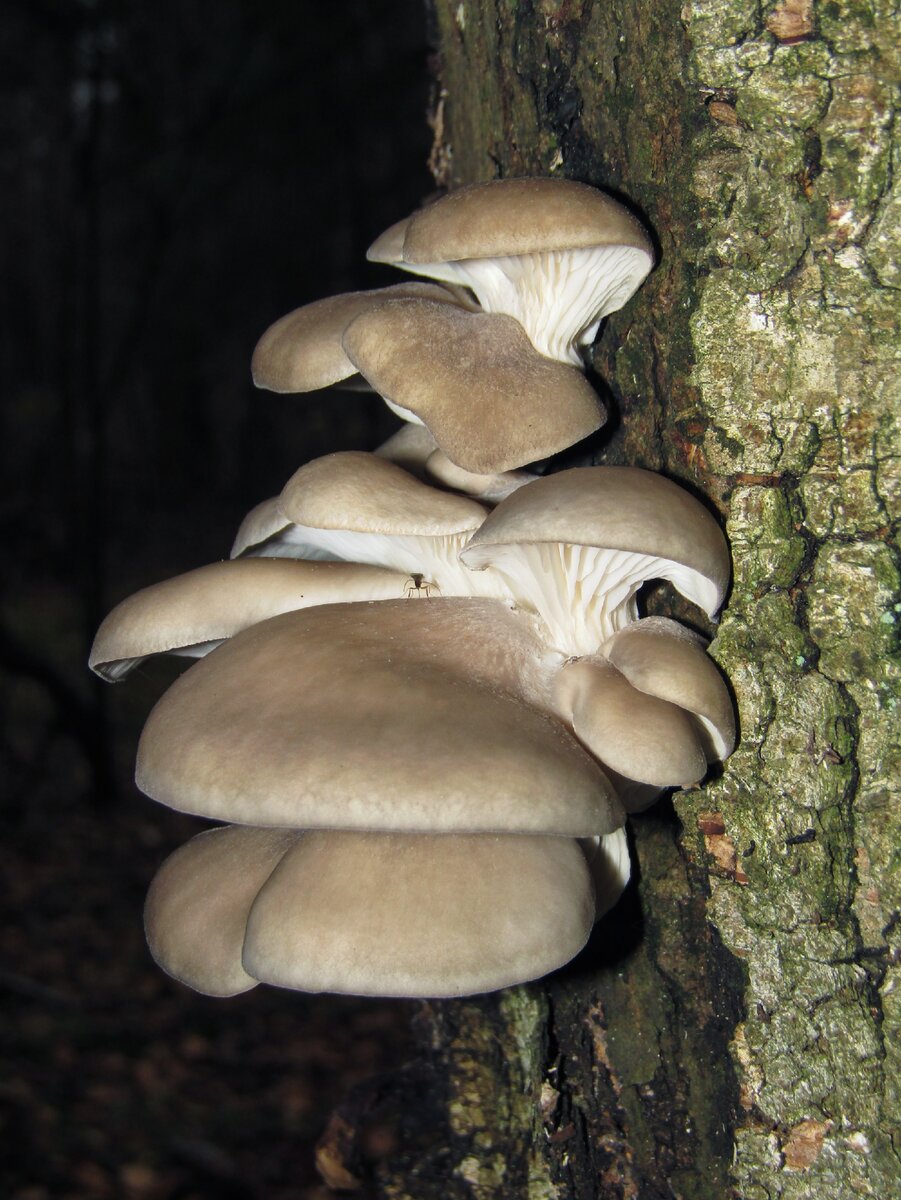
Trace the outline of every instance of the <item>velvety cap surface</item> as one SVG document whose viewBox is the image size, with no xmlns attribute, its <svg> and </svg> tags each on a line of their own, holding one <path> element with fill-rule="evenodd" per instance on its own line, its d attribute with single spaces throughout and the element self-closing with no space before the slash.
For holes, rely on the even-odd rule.
<svg viewBox="0 0 901 1200">
<path fill-rule="evenodd" d="M 403 597 L 406 576 L 400 573 L 354 563 L 293 561 L 284 559 L 252 558 L 213 563 L 141 590 L 120 603 L 104 620 L 94 641 L 89 662 L 90 667 L 106 679 L 119 679 L 147 656 L 185 649 L 229 638 L 242 629 L 280 613 L 318 604 Z"/>
<path fill-rule="evenodd" d="M 323 299 L 301 307 L 279 319 L 265 331 L 254 350 L 251 368 L 255 386 L 280 393 L 300 393 L 330 386 L 354 374 L 355 370 L 342 349 L 341 338 L 348 323 L 374 303 L 388 296 L 420 296 L 447 303 L 455 303 L 455 294 L 437 284 L 409 282 L 382 289 L 343 294 Z"/>
<path fill-rule="evenodd" d="M 476 314 L 423 300 L 383 302 L 358 317 L 348 328 L 343 343 L 350 359 L 381 395 L 415 414 L 426 425 L 449 460 L 477 474 L 505 471 L 554 454 L 588 436 L 602 425 L 607 416 L 597 395 L 579 370 L 538 354 L 519 322 L 503 314 Z"/>
<path fill-rule="evenodd" d="M 262 889 L 249 915 L 244 953 L 244 968 L 260 981 L 306 991 L 417 997 L 457 996 L 497 989 L 544 975 L 574 957 L 587 940 L 594 914 L 592 887 L 586 862 L 576 842 L 565 838 L 510 836 L 412 836 L 325 831 L 307 834 L 287 853 Z"/>
<path fill-rule="evenodd" d="M 403 248 L 404 261 L 411 263 L 425 263 L 597 246 L 620 245 L 637 247 L 653 256 L 653 247 L 643 226 L 627 209 L 605 193 L 579 182 L 548 178 L 527 178 L 492 181 L 460 188 L 413 214 L 408 220 Z"/>
<path fill-rule="evenodd" d="M 158 702 L 145 725 L 138 752 L 137 783 L 150 796 L 177 809 L 244 824 L 419 831 L 560 833 L 579 837 L 610 832 L 624 822 L 621 806 L 599 767 L 560 722 L 521 698 L 515 689 L 540 669 L 535 662 L 543 651 L 527 622 L 498 601 L 455 598 L 402 600 L 326 606 L 285 614 L 243 631 L 191 667 Z"/>
<path fill-rule="evenodd" d="M 154 960 L 170 975 L 201 993 L 218 996 L 234 995 L 256 986 L 257 980 L 248 975 L 240 962 L 248 914 L 257 894 L 287 849 L 295 843 L 298 833 L 280 829 L 239 829 L 227 827 L 204 832 L 176 851 L 164 863 L 152 882 L 145 905 L 145 933 Z"/>
<path fill-rule="evenodd" d="M 315 528 L 386 534 L 437 535 L 457 533 L 476 529 L 484 519 L 487 510 L 475 501 L 428 486 L 385 458 L 362 452 L 340 452 L 316 459 L 299 469 L 287 483 L 280 497 L 280 510 L 296 524 Z"/>
</svg>

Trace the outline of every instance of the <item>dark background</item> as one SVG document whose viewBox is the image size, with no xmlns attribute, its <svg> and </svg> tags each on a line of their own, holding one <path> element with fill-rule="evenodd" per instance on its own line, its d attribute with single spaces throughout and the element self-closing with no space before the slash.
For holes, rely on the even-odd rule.
<svg viewBox="0 0 901 1200">
<path fill-rule="evenodd" d="M 309 299 L 391 280 L 363 258 L 369 241 L 429 193 L 425 16 L 418 0 L 153 0 L 6 0 L 0 6 L 0 285 L 2 602 L 0 606 L 0 764 L 4 813 L 3 876 L 7 911 L 1 933 L 0 1194 L 11 1200 L 319 1196 L 312 1151 L 332 1109 L 356 1083 L 400 1065 L 408 1052 L 409 1006 L 260 989 L 227 1002 L 195 996 L 153 967 L 143 942 L 141 912 L 146 886 L 166 854 L 201 826 L 137 795 L 130 777 L 140 724 L 174 670 L 154 663 L 116 687 L 91 680 L 85 665 L 93 630 L 111 606 L 136 588 L 226 555 L 239 520 L 258 501 L 276 492 L 301 461 L 336 449 L 375 447 L 398 423 L 376 399 L 351 393 L 291 398 L 253 391 L 248 366 L 255 340 L 272 320 Z M 375 1122 L 365 1155 L 390 1154 L 393 1131 Z"/>
</svg>

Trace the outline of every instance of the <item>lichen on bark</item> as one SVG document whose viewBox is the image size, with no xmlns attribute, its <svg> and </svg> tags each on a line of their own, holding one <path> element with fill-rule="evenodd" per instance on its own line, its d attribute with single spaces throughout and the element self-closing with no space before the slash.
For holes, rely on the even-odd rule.
<svg viewBox="0 0 901 1200">
<path fill-rule="evenodd" d="M 621 192 L 645 215 L 660 242 L 660 265 L 639 295 L 610 321 L 594 357 L 622 418 L 602 460 L 655 467 L 695 488 L 722 515 L 736 562 L 731 594 L 711 648 L 735 689 L 741 745 L 717 778 L 674 799 L 682 835 L 661 811 L 634 822 L 641 879 L 630 907 L 605 919 L 586 956 L 561 976 L 432 1024 L 433 1047 L 455 1098 L 454 1196 L 804 1198 L 891 1195 L 898 1183 L 899 1064 L 898 835 L 890 803 L 899 774 L 897 629 L 901 614 L 895 523 L 898 516 L 898 195 L 893 186 L 897 33 L 887 1 L 670 0 L 432 0 L 437 56 L 434 163 L 440 186 L 526 173 L 564 175 Z M 399 1163 L 385 1194 L 423 1198 L 429 1163 L 419 1162 L 416 1191 Z M 504 1045 L 504 1069 L 484 1051 Z"/>
</svg>

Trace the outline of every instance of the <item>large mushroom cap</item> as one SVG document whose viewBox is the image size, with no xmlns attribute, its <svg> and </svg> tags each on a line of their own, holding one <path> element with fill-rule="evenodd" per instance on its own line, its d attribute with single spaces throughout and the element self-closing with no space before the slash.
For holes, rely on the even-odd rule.
<svg viewBox="0 0 901 1200">
<path fill-rule="evenodd" d="M 621 204 L 600 190 L 574 181 L 550 178 L 518 178 L 492 181 L 465 186 L 420 209 L 407 219 L 403 241 L 403 261 L 413 264 L 615 245 L 633 247 L 653 258 L 653 246 L 643 225 Z"/>
<path fill-rule="evenodd" d="M 510 316 L 473 313 L 424 299 L 386 301 L 362 313 L 348 327 L 342 342 L 350 360 L 386 400 L 421 419 L 451 461 L 471 472 L 496 474 L 557 453 L 590 435 L 602 425 L 606 415 L 597 395 L 578 370 L 541 355 L 534 349 L 521 325 Z"/>
<path fill-rule="evenodd" d="M 252 558 L 210 564 L 139 591 L 116 606 L 100 626 L 91 651 L 89 665 L 100 677 L 118 681 L 148 656 L 170 653 L 199 657 L 244 628 L 281 613 L 318 604 L 400 598 L 404 593 L 406 575 L 357 563 L 288 561 L 277 558 Z"/>
<path fill-rule="evenodd" d="M 622 307 L 648 274 L 654 263 L 653 244 L 641 224 L 613 198 L 586 185 L 565 180 L 537 178 L 500 180 L 473 185 L 451 193 L 395 225 L 373 244 L 368 256 L 419 274 L 471 287 L 486 313 L 507 313 L 521 323 L 539 352 L 575 365 L 582 363 L 577 347 L 591 343 L 604 316 Z"/>
<path fill-rule="evenodd" d="M 248 915 L 256 896 L 287 849 L 296 841 L 299 833 L 281 829 L 220 828 L 204 832 L 173 853 L 164 863 L 152 882 L 145 905 L 145 933 L 154 960 L 170 975 L 195 990 L 208 995 L 231 996 L 255 987 L 258 981 L 243 970 L 241 956 Z"/>
<path fill-rule="evenodd" d="M 517 489 L 494 509 L 460 554 L 463 562 L 475 570 L 491 567 L 503 574 L 515 595 L 542 614 L 560 648 L 574 654 L 592 653 L 618 628 L 636 618 L 633 596 L 642 582 L 656 578 L 668 579 L 681 593 L 712 616 L 723 601 L 731 567 L 726 541 L 714 518 L 691 494 L 660 475 L 637 468 L 588 466 L 544 477 Z"/>
<path fill-rule="evenodd" d="M 491 600 L 423 599 L 326 606 L 285 614 L 243 631 L 191 667 L 162 697 L 148 719 L 138 749 L 137 780 L 142 791 L 176 809 L 243 824 L 436 832 L 530 832 L 591 836 L 618 828 L 624 820 L 621 806 L 600 769 L 559 721 L 536 708 L 560 659 L 544 650 L 526 619 Z"/>
<path fill-rule="evenodd" d="M 316 390 L 341 382 L 355 374 L 355 368 L 342 349 L 341 338 L 348 324 L 363 311 L 387 297 L 425 297 L 433 301 L 453 304 L 461 301 L 460 293 L 436 284 L 410 282 L 386 288 L 336 295 L 302 306 L 276 321 L 262 335 L 253 353 L 251 370 L 255 386 L 279 393 L 298 393 Z"/>
<path fill-rule="evenodd" d="M 286 854 L 259 893 L 248 919 L 243 960 L 246 971 L 263 982 L 301 990 L 388 996 L 427 997 L 458 996 L 493 990 L 539 977 L 569 961 L 587 941 L 595 911 L 588 867 L 576 841 L 551 837 L 358 834 L 330 831 L 306 834 Z"/>
</svg>

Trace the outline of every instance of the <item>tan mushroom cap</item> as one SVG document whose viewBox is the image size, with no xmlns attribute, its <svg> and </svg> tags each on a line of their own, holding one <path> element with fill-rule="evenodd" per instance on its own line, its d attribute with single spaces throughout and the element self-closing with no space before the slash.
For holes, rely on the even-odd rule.
<svg viewBox="0 0 901 1200">
<path fill-rule="evenodd" d="M 386 288 L 343 294 L 323 299 L 301 307 L 279 319 L 266 330 L 258 342 L 252 357 L 252 377 L 256 386 L 279 393 L 301 393 L 323 388 L 342 381 L 355 374 L 355 367 L 347 358 L 341 346 L 341 337 L 349 322 L 373 304 L 388 296 L 426 297 L 434 302 L 459 303 L 461 293 L 435 284 L 410 282 Z"/>
<path fill-rule="evenodd" d="M 677 622 L 660 617 L 649 617 L 626 626 L 615 634 L 603 647 L 603 654 L 637 689 L 675 704 L 694 714 L 701 725 L 703 744 L 709 761 L 727 758 L 734 748 L 736 733 L 734 711 L 728 689 L 714 662 L 705 651 L 702 640 Z"/>
<path fill-rule="evenodd" d="M 461 187 L 408 217 L 403 242 L 403 259 L 409 263 L 426 263 L 612 245 L 632 246 L 653 257 L 653 246 L 642 224 L 622 205 L 600 190 L 574 181 L 549 178 L 522 178 L 498 180 Z"/>
<path fill-rule="evenodd" d="M 498 472 L 483 474 L 468 471 L 456 465 L 440 450 L 435 450 L 427 459 L 425 466 L 426 475 L 446 487 L 476 497 L 484 503 L 497 503 L 519 487 L 535 480 L 538 476 L 530 472 L 522 470 Z"/>
<path fill-rule="evenodd" d="M 230 553 L 230 558 L 235 559 L 248 552 L 258 552 L 259 548 L 270 542 L 274 543 L 268 552 L 276 557 L 280 556 L 278 539 L 292 523 L 282 512 L 279 505 L 279 497 L 272 497 L 254 506 L 241 522 Z M 299 557 L 295 554 L 285 553 L 284 557 Z"/>
<path fill-rule="evenodd" d="M 662 788 L 672 786 L 689 786 L 701 780 L 707 769 L 707 761 L 696 724 L 682 708 L 636 689 L 614 666 L 601 656 L 587 656 L 565 664 L 557 675 L 555 689 L 558 711 L 571 721 L 574 732 L 604 766 L 628 779 Z"/>
<path fill-rule="evenodd" d="M 255 987 L 258 981 L 245 972 L 241 960 L 247 918 L 254 900 L 278 862 L 299 836 L 297 832 L 279 829 L 222 828 L 206 831 L 178 849 L 163 864 L 151 884 L 145 906 L 145 931 L 151 954 L 162 970 L 198 992 L 214 996 L 231 996 Z"/>
<path fill-rule="evenodd" d="M 162 697 L 148 719 L 138 748 L 137 783 L 149 796 L 176 809 L 243 824 L 431 832 L 532 832 L 585 836 L 610 832 L 623 823 L 621 806 L 599 767 L 558 720 L 538 708 L 560 659 L 540 645 L 532 623 L 493 600 L 419 599 L 316 607 L 279 616 L 243 631 L 194 665 Z"/>
<path fill-rule="evenodd" d="M 654 559 L 642 579 L 663 578 L 671 581 L 680 592 L 712 616 L 722 603 L 730 575 L 730 558 L 726 540 L 714 518 L 687 490 L 659 475 L 636 467 L 580 467 L 545 477 L 516 490 L 491 513 L 460 555 L 463 561 L 475 570 L 496 564 L 499 547 L 557 544 L 621 551 Z"/>
<path fill-rule="evenodd" d="M 374 306 L 350 323 L 342 341 L 349 358 L 384 398 L 422 420 L 450 461 L 474 473 L 494 473 L 520 467 L 569 447 L 599 429 L 607 417 L 599 398 L 578 369 L 539 355 L 520 324 L 510 316 L 468 312 L 426 300 L 392 300 Z"/>
<path fill-rule="evenodd" d="M 94 672 L 111 681 L 123 678 L 140 662 L 153 654 L 176 653 L 201 656 L 242 629 L 281 613 L 320 604 L 402 598 L 407 578 L 405 574 L 354 563 L 289 561 L 276 558 L 254 558 L 214 563 L 141 590 L 120 603 L 101 624 L 92 648 L 89 663 Z"/>
<path fill-rule="evenodd" d="M 406 997 L 450 997 L 489 991 L 537 978 L 563 965 L 582 948 L 590 932 L 594 911 L 591 879 L 577 842 L 552 837 L 359 834 L 331 831 L 307 834 L 289 850 L 261 890 L 249 915 L 244 950 L 244 969 L 263 982 L 306 991 Z"/>
<path fill-rule="evenodd" d="M 476 529 L 485 518 L 486 508 L 471 499 L 453 495 L 428 486 L 385 458 L 362 452 L 349 451 L 331 454 L 314 460 L 301 467 L 286 484 L 279 499 L 280 510 L 295 524 L 315 529 L 386 534 L 437 535 L 462 533 Z"/>
<path fill-rule="evenodd" d="M 419 478 L 424 474 L 427 461 L 437 448 L 437 444 L 429 431 L 423 425 L 405 422 L 400 429 L 373 451 L 376 456 L 384 458 Z"/>
</svg>

